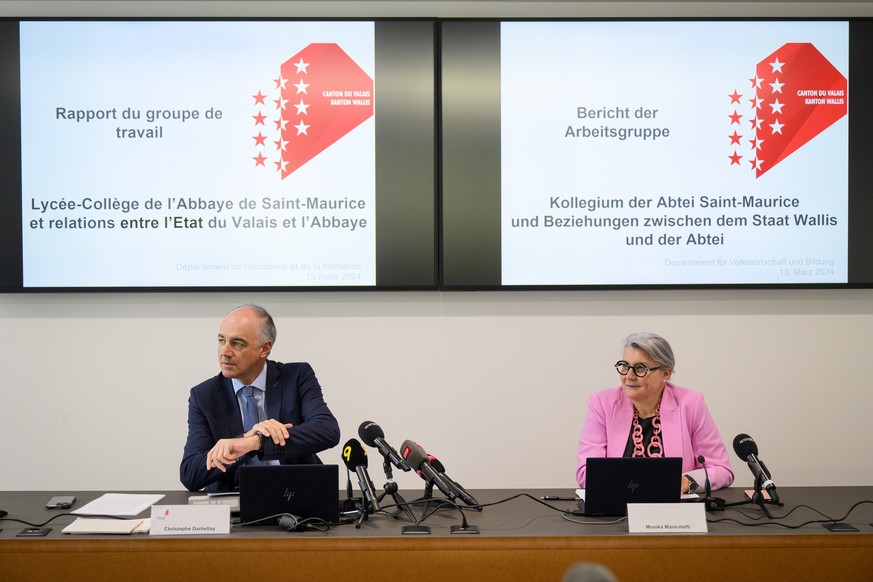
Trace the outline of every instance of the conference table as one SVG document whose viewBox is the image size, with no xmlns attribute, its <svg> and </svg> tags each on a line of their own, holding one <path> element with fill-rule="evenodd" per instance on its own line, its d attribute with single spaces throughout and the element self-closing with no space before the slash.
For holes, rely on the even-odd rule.
<svg viewBox="0 0 873 582">
<path fill-rule="evenodd" d="M 631 534 L 626 519 L 572 515 L 563 511 L 576 509 L 575 501 L 541 501 L 545 494 L 567 498 L 574 492 L 555 489 L 470 491 L 485 508 L 415 507 L 415 517 L 429 513 L 421 525 L 429 526 L 430 534 L 407 535 L 402 532 L 411 520 L 393 515 L 396 508 L 386 508 L 360 522 L 333 526 L 328 531 L 287 532 L 276 526 L 232 527 L 229 535 L 154 536 L 146 534 L 119 535 L 72 535 L 60 533 L 75 517 L 65 513 L 46 526 L 53 528 L 45 537 L 25 538 L 15 536 L 25 525 L 12 519 L 38 524 L 65 511 L 44 509 L 50 496 L 76 494 L 75 510 L 104 492 L 0 491 L 0 507 L 9 513 L 0 523 L 0 581 L 207 580 L 435 580 L 560 580 L 572 565 L 589 561 L 607 566 L 621 581 L 754 580 L 873 580 L 873 487 L 788 487 L 779 489 L 783 506 L 766 506 L 773 519 L 769 519 L 758 505 L 744 505 L 706 514 L 708 533 Z M 169 491 L 159 505 L 186 504 L 191 492 Z M 744 500 L 743 490 L 731 488 L 716 493 L 730 503 Z M 819 522 L 828 519 L 855 527 L 853 532 L 830 531 Z M 452 533 L 462 522 L 462 517 L 480 533 Z M 421 491 L 400 491 L 410 501 L 421 496 Z"/>
</svg>

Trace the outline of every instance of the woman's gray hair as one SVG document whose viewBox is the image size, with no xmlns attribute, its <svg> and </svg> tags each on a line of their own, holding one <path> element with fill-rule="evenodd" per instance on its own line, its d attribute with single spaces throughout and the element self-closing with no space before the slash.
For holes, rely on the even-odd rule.
<svg viewBox="0 0 873 582">
<path fill-rule="evenodd" d="M 653 361 L 658 366 L 671 369 L 675 368 L 675 358 L 671 347 L 667 340 L 656 334 L 648 332 L 638 332 L 627 336 L 624 340 L 624 349 L 633 348 L 638 349 L 646 353 Z"/>
</svg>

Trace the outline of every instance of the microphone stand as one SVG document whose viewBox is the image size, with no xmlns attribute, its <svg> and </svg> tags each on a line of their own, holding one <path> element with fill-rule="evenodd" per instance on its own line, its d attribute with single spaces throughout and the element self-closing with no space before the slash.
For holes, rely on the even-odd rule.
<svg viewBox="0 0 873 582">
<path fill-rule="evenodd" d="M 390 495 L 398 509 L 395 510 L 393 515 L 396 519 L 402 511 L 412 522 L 416 522 L 415 517 L 404 498 L 398 492 L 398 487 L 397 483 L 393 481 L 393 472 L 389 461 L 386 457 L 383 463 L 383 469 L 385 473 L 387 481 L 383 486 L 384 491 L 378 496 L 377 501 L 381 502 L 386 495 Z"/>
<path fill-rule="evenodd" d="M 354 521 L 356 529 L 360 528 L 363 522 L 367 519 L 368 509 L 365 505 L 364 494 L 359 498 L 354 497 L 349 469 L 347 468 L 347 498 L 342 501 L 340 508 L 341 514 L 345 516 L 352 514 L 358 514 Z"/>
<path fill-rule="evenodd" d="M 427 513 L 432 505 L 436 504 L 435 511 L 447 507 L 452 507 L 461 510 L 461 509 L 454 500 L 447 497 L 443 498 L 435 498 L 433 495 L 434 486 L 435 484 L 433 480 L 426 480 L 423 496 L 415 501 L 424 501 L 422 515 Z M 465 530 L 469 529 L 465 521 L 460 528 L 464 531 L 458 532 L 452 531 L 452 533 L 469 533 Z M 470 526 L 472 528 L 477 530 L 476 526 Z M 482 511 L 480 506 L 477 510 Z M 461 515 L 464 515 L 462 510 Z"/>
<path fill-rule="evenodd" d="M 712 494 L 711 485 L 707 473 L 705 484 L 705 499 L 704 497 L 705 510 L 711 512 L 722 511 L 726 505 L 725 500 L 719 497 L 713 497 Z"/>
<path fill-rule="evenodd" d="M 758 505 L 764 513 L 769 519 L 774 519 L 766 507 L 767 504 L 779 506 L 783 506 L 785 504 L 764 497 L 762 489 L 763 485 L 762 477 L 758 475 L 755 480 L 753 493 L 750 499 L 738 502 L 725 504 L 724 507 L 732 507 L 750 504 Z"/>
<path fill-rule="evenodd" d="M 348 512 L 356 511 L 358 507 L 358 503 L 356 498 L 354 498 L 352 484 L 349 471 L 347 467 L 347 498 L 342 502 L 341 507 L 341 512 L 347 513 Z"/>
<path fill-rule="evenodd" d="M 355 523 L 355 528 L 360 529 L 364 521 L 366 521 L 371 510 L 368 503 L 367 505 L 362 498 L 362 501 L 360 507 L 360 512 L 358 517 Z"/>
<path fill-rule="evenodd" d="M 360 528 L 363 522 L 367 520 L 370 513 L 377 513 L 378 502 L 383 497 L 376 498 L 370 497 L 364 489 L 365 487 L 362 483 L 362 495 L 360 499 L 360 514 L 355 524 L 356 530 Z"/>
<path fill-rule="evenodd" d="M 461 518 L 461 525 L 452 525 L 450 528 L 450 534 L 480 534 L 478 526 L 468 524 L 463 509 L 452 500 L 447 498 L 432 498 L 433 483 L 428 481 L 426 487 L 426 493 L 420 500 L 425 502 L 422 514 L 422 521 L 427 513 L 431 504 L 438 504 L 434 511 L 444 508 L 454 509 L 460 512 Z"/>
<path fill-rule="evenodd" d="M 714 512 L 723 510 L 725 506 L 725 500 L 721 498 L 712 496 L 711 482 L 708 475 L 708 469 L 703 455 L 698 455 L 697 460 L 702 466 L 705 474 L 705 495 L 704 502 L 706 511 Z"/>
</svg>

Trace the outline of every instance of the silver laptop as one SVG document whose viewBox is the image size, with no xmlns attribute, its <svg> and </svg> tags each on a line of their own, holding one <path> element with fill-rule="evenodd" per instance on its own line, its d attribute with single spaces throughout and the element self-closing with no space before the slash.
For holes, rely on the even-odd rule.
<svg viewBox="0 0 873 582">
<path fill-rule="evenodd" d="M 586 464 L 586 479 L 585 500 L 579 500 L 579 505 L 585 515 L 596 516 L 620 516 L 627 515 L 627 503 L 675 503 L 681 500 L 682 459 L 677 457 L 638 457 L 632 458 L 622 457 L 620 458 L 588 458 Z"/>
<path fill-rule="evenodd" d="M 275 525 L 282 514 L 290 514 L 302 518 L 320 518 L 332 524 L 338 523 L 339 513 L 339 476 L 338 465 L 305 464 L 301 465 L 246 465 L 239 467 L 240 524 Z"/>
</svg>

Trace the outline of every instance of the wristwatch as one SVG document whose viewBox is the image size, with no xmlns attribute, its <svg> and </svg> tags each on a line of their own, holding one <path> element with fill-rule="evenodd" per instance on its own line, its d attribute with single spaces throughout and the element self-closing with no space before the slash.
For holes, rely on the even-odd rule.
<svg viewBox="0 0 873 582">
<path fill-rule="evenodd" d="M 259 445 L 257 451 L 258 453 L 263 452 L 265 443 L 266 437 L 261 431 L 257 431 L 256 430 L 255 435 L 259 437 Z"/>
<path fill-rule="evenodd" d="M 689 488 L 687 492 L 692 493 L 696 492 L 699 487 L 699 485 L 693 478 L 688 475 L 685 475 L 689 482 Z"/>
</svg>

